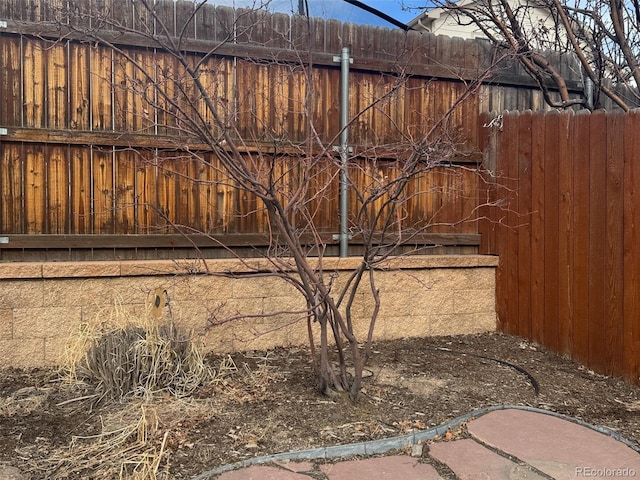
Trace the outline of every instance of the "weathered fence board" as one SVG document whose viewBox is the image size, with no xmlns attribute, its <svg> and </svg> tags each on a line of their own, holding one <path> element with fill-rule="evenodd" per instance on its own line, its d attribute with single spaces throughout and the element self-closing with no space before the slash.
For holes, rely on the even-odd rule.
<svg viewBox="0 0 640 480">
<path fill-rule="evenodd" d="M 574 357 L 579 361 L 585 363 L 589 361 L 589 330 L 586 326 L 589 316 L 589 281 L 590 277 L 589 262 L 589 231 L 590 217 L 589 213 L 591 200 L 590 195 L 590 114 L 579 112 L 574 118 L 574 141 L 573 170 L 574 191 L 573 214 L 573 238 L 574 252 L 573 275 L 573 308 L 574 316 L 568 320 L 572 326 L 572 333 L 571 344 Z"/>
<path fill-rule="evenodd" d="M 505 113 L 500 127 L 487 128 L 488 157 L 495 157 L 498 173 L 496 191 L 510 193 L 505 210 L 495 208 L 491 218 L 503 224 L 497 227 L 496 242 L 483 243 L 481 252 L 500 254 L 497 288 L 497 307 L 501 329 L 532 339 L 555 351 L 566 354 L 599 372 L 623 376 L 640 384 L 640 298 L 637 224 L 640 219 L 637 204 L 640 158 L 640 147 L 635 130 L 640 126 L 640 112 L 628 113 L 599 111 L 594 113 Z"/>
<path fill-rule="evenodd" d="M 592 114 L 589 130 L 590 167 L 589 238 L 588 260 L 589 268 L 589 288 L 588 295 L 589 315 L 583 328 L 587 328 L 589 335 L 589 361 L 600 370 L 614 367 L 606 365 L 606 353 L 609 348 L 605 329 L 607 300 L 614 301 L 616 299 L 608 298 L 605 280 L 607 273 L 606 269 L 607 201 L 606 189 L 607 173 L 606 167 L 607 155 L 606 149 L 608 137 L 615 133 L 607 130 L 606 115 L 603 111 Z"/>
<path fill-rule="evenodd" d="M 530 110 L 521 113 L 517 120 L 518 136 L 513 138 L 517 140 L 518 146 L 516 155 L 517 161 L 513 162 L 517 169 L 513 177 L 517 182 L 517 208 L 514 213 L 526 211 L 531 211 L 533 193 L 530 181 L 532 173 L 532 114 Z M 513 267 L 518 269 L 516 286 L 518 298 L 518 302 L 513 302 L 517 305 L 518 311 L 517 315 L 518 323 L 517 334 L 527 338 L 531 335 L 530 322 L 532 303 L 532 294 L 526 268 L 521 268 Z M 531 239 L 531 218 L 527 216 L 521 216 L 516 220 L 522 234 L 517 235 L 517 254 L 524 265 L 530 265 L 532 256 Z"/>
<path fill-rule="evenodd" d="M 640 268 L 636 267 L 640 264 L 640 224 L 638 220 L 640 216 L 640 164 L 637 160 L 640 149 L 640 138 L 637 134 L 640 130 L 640 111 L 634 111 L 625 117 L 623 133 L 625 140 L 624 149 L 623 184 L 624 196 L 623 205 L 625 217 L 623 247 L 623 315 L 622 329 L 623 371 L 627 378 L 637 379 L 640 375 L 640 324 L 638 320 L 640 308 Z"/>
<path fill-rule="evenodd" d="M 544 137 L 544 182 L 542 186 L 543 192 L 544 218 L 543 223 L 544 239 L 542 243 L 544 271 L 544 320 L 541 326 L 546 343 L 553 349 L 557 351 L 558 347 L 559 282 L 558 273 L 558 251 L 560 240 L 558 209 L 559 200 L 558 177 L 559 115 L 556 111 L 547 116 Z"/>
<path fill-rule="evenodd" d="M 616 135 L 607 135 L 606 178 L 606 222 L 605 269 L 606 309 L 604 331 L 606 332 L 607 352 L 605 359 L 605 364 L 612 365 L 611 369 L 617 372 L 622 372 L 623 322 L 619 321 L 623 316 L 624 265 L 623 261 L 624 239 L 624 199 L 623 180 L 624 158 L 624 144 L 627 139 L 619 133 L 624 132 L 624 118 L 622 112 L 608 113 L 607 122 L 607 132 L 616 132 Z"/>
</svg>

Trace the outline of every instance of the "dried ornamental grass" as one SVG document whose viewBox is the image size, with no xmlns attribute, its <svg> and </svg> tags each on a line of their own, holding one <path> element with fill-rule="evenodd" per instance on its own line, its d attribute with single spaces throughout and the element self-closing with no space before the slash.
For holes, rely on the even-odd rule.
<svg viewBox="0 0 640 480">
<path fill-rule="evenodd" d="M 117 300 L 109 308 L 101 310 L 95 322 L 82 324 L 66 347 L 63 369 L 72 385 L 84 384 L 93 393 L 62 402 L 59 406 L 72 402 L 87 400 L 102 401 L 142 400 L 124 402 L 108 419 L 101 418 L 102 426 L 100 435 L 76 436 L 68 447 L 56 450 L 45 461 L 33 463 L 32 473 L 43 474 L 52 479 L 85 478 L 85 473 L 96 479 L 151 480 L 168 479 L 168 461 L 171 451 L 170 445 L 176 442 L 177 431 L 173 420 L 211 415 L 211 408 L 205 400 L 188 405 L 183 399 L 203 384 L 219 383 L 228 375 L 238 370 L 230 356 L 222 357 L 216 370 L 207 365 L 199 349 L 191 340 L 191 336 L 178 328 L 170 316 L 159 314 L 167 293 L 156 290 L 155 299 L 141 318 L 130 315 Z M 160 392 L 169 392 L 173 397 L 153 395 Z"/>
<path fill-rule="evenodd" d="M 159 318 L 156 304 L 159 297 L 156 292 L 156 300 L 141 319 L 133 317 L 122 309 L 119 302 L 115 302 L 111 309 L 101 311 L 97 325 L 83 324 L 73 337 L 66 350 L 65 369 L 70 380 L 83 382 L 94 387 L 96 396 L 101 400 L 121 400 L 127 397 L 149 397 L 160 391 L 167 391 L 176 396 L 190 395 L 199 385 L 215 380 L 216 372 L 206 365 L 199 349 L 191 340 L 191 336 L 177 327 L 171 319 Z"/>
<path fill-rule="evenodd" d="M 45 461 L 33 466 L 33 472 L 46 473 L 46 478 L 62 479 L 90 473 L 91 478 L 98 479 L 143 480 L 159 480 L 168 478 L 166 471 L 169 452 L 165 449 L 169 430 L 161 434 L 157 414 L 155 407 L 142 404 L 138 410 L 137 415 L 131 415 L 136 409 L 125 409 L 119 419 L 112 418 L 103 425 L 101 434 L 89 436 L 75 436 L 69 448 L 58 450 Z"/>
<path fill-rule="evenodd" d="M 178 398 L 164 395 L 152 398 L 150 402 L 145 399 L 133 399 L 125 403 L 110 405 L 105 416 L 100 415 L 101 433 L 94 435 L 76 435 L 68 446 L 54 450 L 46 459 L 31 463 L 28 470 L 38 478 L 57 480 L 73 478 L 90 478 L 98 480 L 167 480 L 171 478 L 168 472 L 171 454 L 187 442 L 182 425 L 193 424 L 210 419 L 219 414 L 210 399 Z M 215 384 L 238 370 L 230 356 L 220 358 Z"/>
<path fill-rule="evenodd" d="M 186 335 L 182 334 L 173 324 L 148 325 L 144 328 L 135 326 L 108 329 L 93 339 L 90 347 L 82 359 L 75 367 L 76 378 L 95 386 L 96 392 L 103 398 L 118 400 L 129 396 L 148 397 L 159 391 L 167 391 L 176 396 L 185 396 L 193 392 L 199 385 L 214 380 L 215 372 L 206 365 L 200 352 Z"/>
</svg>

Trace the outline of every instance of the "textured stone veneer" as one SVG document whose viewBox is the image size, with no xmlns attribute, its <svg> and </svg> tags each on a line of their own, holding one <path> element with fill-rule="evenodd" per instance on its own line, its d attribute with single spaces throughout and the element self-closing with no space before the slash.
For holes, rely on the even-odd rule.
<svg viewBox="0 0 640 480">
<path fill-rule="evenodd" d="M 221 352 L 307 344 L 307 332 L 303 299 L 295 289 L 281 279 L 251 275 L 247 264 L 259 268 L 266 265 L 263 260 L 209 260 L 205 263 L 211 275 L 192 273 L 204 271 L 203 263 L 189 261 L 58 262 L 36 263 L 0 263 L 0 367 L 34 367 L 58 364 L 70 337 L 84 324 L 105 321 L 115 317 L 144 318 L 157 288 L 168 291 L 171 314 L 177 323 L 193 332 L 194 339 L 203 345 L 205 350 Z M 496 326 L 495 297 L 495 273 L 498 257 L 471 255 L 458 256 L 409 256 L 390 260 L 375 274 L 382 302 L 375 338 L 379 340 L 494 331 Z M 324 270 L 336 272 L 335 282 L 343 282 L 359 258 L 324 258 Z M 362 336 L 373 306 L 363 287 L 356 300 L 354 320 Z M 206 329 L 210 316 L 221 319 L 241 315 L 255 316 Z M 235 278 L 216 276 L 216 272 L 235 273 Z"/>
</svg>

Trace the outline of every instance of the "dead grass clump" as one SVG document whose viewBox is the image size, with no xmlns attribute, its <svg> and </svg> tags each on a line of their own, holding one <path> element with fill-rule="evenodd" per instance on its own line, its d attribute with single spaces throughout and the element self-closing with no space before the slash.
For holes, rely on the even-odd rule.
<svg viewBox="0 0 640 480">
<path fill-rule="evenodd" d="M 121 400 L 127 397 L 149 397 L 158 392 L 168 392 L 179 397 L 191 394 L 200 385 L 216 380 L 216 372 L 205 363 L 201 351 L 192 340 L 192 335 L 180 329 L 174 323 L 166 292 L 157 289 L 154 297 L 145 310 L 125 309 L 115 294 L 112 304 L 100 309 L 94 321 L 82 324 L 68 342 L 63 361 L 63 371 L 72 383 L 84 383 L 94 390 L 93 395 L 87 396 L 101 400 Z M 163 308 L 168 312 L 163 314 Z"/>
<path fill-rule="evenodd" d="M 121 304 L 116 300 L 113 305 L 100 311 L 95 322 L 84 324 L 72 335 L 65 351 L 63 371 L 73 389 L 80 387 L 84 395 L 61 402 L 58 406 L 89 400 L 94 404 L 104 401 L 101 410 L 101 433 L 94 435 L 77 435 L 67 447 L 58 448 L 41 461 L 31 463 L 31 471 L 40 477 L 53 479 L 82 478 L 132 480 L 162 480 L 171 478 L 168 473 L 170 454 L 187 441 L 179 422 L 197 422 L 214 414 L 208 400 L 197 400 L 187 397 L 202 385 L 213 386 L 238 369 L 229 356 L 222 358 L 219 365 L 209 366 L 191 335 L 176 326 L 170 315 L 154 315 L 153 311 L 137 316 L 121 308 Z"/>
<path fill-rule="evenodd" d="M 103 325 L 93 333 L 87 329 L 85 341 L 80 343 L 90 345 L 86 352 L 74 366 L 73 374 L 76 379 L 95 386 L 95 391 L 101 399 L 120 400 L 130 396 L 139 397 L 148 397 L 160 391 L 167 391 L 176 396 L 190 395 L 199 385 L 215 380 L 215 371 L 206 365 L 199 350 L 191 341 L 190 337 L 181 331 L 172 323 L 157 325 L 151 322 L 144 326 L 115 326 Z"/>
<path fill-rule="evenodd" d="M 191 397 L 178 398 L 165 395 L 149 399 L 133 399 L 125 403 L 107 404 L 100 409 L 101 433 L 93 435 L 75 435 L 68 446 L 57 448 L 44 459 L 31 463 L 28 469 L 36 478 L 45 478 L 53 480 L 88 478 L 99 480 L 170 480 L 169 468 L 171 455 L 181 448 L 194 448 L 187 433 L 190 426 L 209 420 L 219 414 L 212 399 L 195 399 Z M 223 357 L 220 361 L 215 378 L 216 383 L 234 373 L 237 368 L 230 357 Z"/>
<path fill-rule="evenodd" d="M 181 448 L 193 448 L 184 432 L 185 425 L 193 425 L 217 416 L 218 412 L 210 400 L 179 399 L 171 397 L 166 397 L 151 404 L 143 400 L 132 401 L 100 416 L 101 422 L 101 434 L 74 437 L 70 445 L 56 449 L 45 459 L 30 463 L 28 470 L 36 478 L 45 478 L 53 480 L 89 478 L 99 480 L 168 480 L 172 478 L 169 472 L 171 454 Z"/>
<path fill-rule="evenodd" d="M 96 435 L 75 437 L 68 448 L 58 450 L 45 460 L 31 467 L 33 472 L 45 473 L 46 478 L 56 479 L 70 478 L 83 478 L 85 473 L 96 479 L 143 480 L 153 480 L 168 479 L 167 468 L 168 451 L 166 445 L 169 431 L 161 432 L 156 407 L 143 404 L 136 408 L 129 408 L 119 412 L 119 418 L 103 419 L 102 433 Z"/>
</svg>

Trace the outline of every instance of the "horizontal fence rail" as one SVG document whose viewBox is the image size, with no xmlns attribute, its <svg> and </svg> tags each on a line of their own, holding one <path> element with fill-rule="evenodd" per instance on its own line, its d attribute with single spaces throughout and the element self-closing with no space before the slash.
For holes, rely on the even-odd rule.
<svg viewBox="0 0 640 480">
<path fill-rule="evenodd" d="M 47 235 L 35 235 L 30 234 L 0 236 L 0 260 L 7 262 L 18 261 L 91 261 L 157 259 L 173 259 L 177 261 L 208 258 L 243 258 L 262 257 L 283 243 L 277 239 L 264 235 L 238 234 L 208 235 L 198 234 L 110 235 Z M 387 238 L 377 237 L 373 240 L 380 245 L 387 244 L 397 255 L 414 253 L 427 254 L 477 254 L 480 241 L 480 234 L 432 233 L 405 235 L 402 240 L 391 234 Z M 339 236 L 337 232 L 327 232 L 299 238 L 304 245 L 315 245 L 320 242 L 325 256 L 339 256 Z M 364 250 L 363 239 L 355 235 L 349 241 L 350 254 L 357 254 Z M 307 255 L 316 257 L 320 252 L 311 248 Z"/>
<path fill-rule="evenodd" d="M 500 326 L 506 332 L 524 336 L 571 357 L 601 373 L 624 376 L 635 383 L 640 383 L 640 206 L 638 199 L 640 188 L 640 112 L 573 112 L 534 114 L 529 111 L 485 118 L 485 124 L 492 124 L 484 139 L 488 157 L 495 161 L 497 189 L 510 192 L 506 208 L 493 211 L 494 224 L 484 224 L 482 252 L 500 254 L 497 284 L 497 307 Z"/>
</svg>

